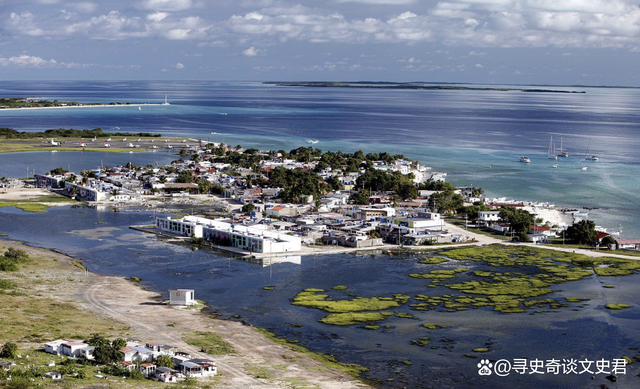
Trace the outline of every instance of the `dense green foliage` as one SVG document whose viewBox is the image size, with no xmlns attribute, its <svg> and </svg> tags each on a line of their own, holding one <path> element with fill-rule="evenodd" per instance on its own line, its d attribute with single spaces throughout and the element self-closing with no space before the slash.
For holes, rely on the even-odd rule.
<svg viewBox="0 0 640 389">
<path fill-rule="evenodd" d="M 0 128 L 0 138 L 13 139 L 53 138 L 85 138 L 117 136 L 159 137 L 161 137 L 161 134 L 157 134 L 142 132 L 137 133 L 123 132 L 117 132 L 113 133 L 109 132 L 105 132 L 102 128 L 78 130 L 76 129 L 52 129 L 41 132 L 22 132 L 9 128 Z"/>
<path fill-rule="evenodd" d="M 454 212 L 462 207 L 464 203 L 462 196 L 460 194 L 456 194 L 454 190 L 447 186 L 442 190 L 434 194 L 429 197 L 429 204 L 432 209 L 437 212 L 446 214 L 450 214 Z"/>
<path fill-rule="evenodd" d="M 513 231 L 518 232 L 524 232 L 526 233 L 534 222 L 534 217 L 532 214 L 525 210 L 514 207 L 501 207 L 499 217 L 506 222 L 510 224 Z"/>
<path fill-rule="evenodd" d="M 175 368 L 175 365 L 172 358 L 168 355 L 162 355 L 158 356 L 155 361 L 155 364 L 159 367 L 165 367 L 173 369 Z"/>
<path fill-rule="evenodd" d="M 416 186 L 413 182 L 414 177 L 412 174 L 404 175 L 398 172 L 387 172 L 383 170 L 372 169 L 368 169 L 365 173 L 360 175 L 356 182 L 356 187 L 359 188 L 368 189 L 372 191 L 382 191 L 384 192 L 391 191 L 395 192 L 398 197 L 402 199 L 416 198 L 418 193 Z"/>
<path fill-rule="evenodd" d="M 18 271 L 18 265 L 26 262 L 29 258 L 28 254 L 22 250 L 9 247 L 3 255 L 4 256 L 0 256 L 0 271 Z"/>
<path fill-rule="evenodd" d="M 18 353 L 18 349 L 16 344 L 12 342 L 8 342 L 4 344 L 0 350 L 0 357 L 14 359 L 16 358 Z"/>
<path fill-rule="evenodd" d="M 595 244 L 597 234 L 595 230 L 595 225 L 594 221 L 588 220 L 583 220 L 578 222 L 567 228 L 566 234 L 570 241 L 579 244 Z"/>
<path fill-rule="evenodd" d="M 102 336 L 94 333 L 87 341 L 87 344 L 95 347 L 94 354 L 96 362 L 103 364 L 107 364 L 119 361 L 123 357 L 119 350 L 126 346 L 126 341 L 119 338 L 111 342 Z"/>
<path fill-rule="evenodd" d="M 283 191 L 279 193 L 278 197 L 287 202 L 301 202 L 303 197 L 309 195 L 313 195 L 314 199 L 318 199 L 320 195 L 326 193 L 327 185 L 322 181 L 318 175 L 311 171 L 299 170 L 291 170 L 281 167 L 277 167 L 269 173 L 270 186 L 275 187 L 283 188 Z"/>
</svg>

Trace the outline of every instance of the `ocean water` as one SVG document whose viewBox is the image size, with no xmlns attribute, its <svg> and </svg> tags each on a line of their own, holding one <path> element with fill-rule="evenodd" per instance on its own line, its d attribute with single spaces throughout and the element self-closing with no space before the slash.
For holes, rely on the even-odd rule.
<svg viewBox="0 0 640 389">
<path fill-rule="evenodd" d="M 327 150 L 357 150 L 402 153 L 438 171 L 447 171 L 452 183 L 482 186 L 489 195 L 548 202 L 565 207 L 595 207 L 590 216 L 600 225 L 614 231 L 622 229 L 624 238 L 640 237 L 640 89 L 622 88 L 549 88 L 569 90 L 585 90 L 584 94 L 506 92 L 484 91 L 432 91 L 280 87 L 255 83 L 190 81 L 168 82 L 5 82 L 0 87 L 0 96 L 31 96 L 88 102 L 162 102 L 167 93 L 172 106 L 132 107 L 16 111 L 0 111 L 0 126 L 32 131 L 56 127 L 120 129 L 124 131 L 149 131 L 269 149 L 286 149 L 310 145 L 307 140 L 319 140 L 315 147 Z M 555 162 L 546 157 L 551 135 L 572 155 Z M 601 159 L 595 163 L 584 159 L 590 142 L 590 151 Z M 529 155 L 532 164 L 518 163 L 521 155 Z M 560 168 L 551 168 L 557 162 Z"/>
<path fill-rule="evenodd" d="M 392 311 L 413 314 L 415 319 L 392 317 L 379 324 L 396 326 L 392 329 L 371 331 L 358 326 L 340 327 L 318 323 L 326 312 L 291 305 L 290 300 L 304 288 L 323 288 L 335 299 L 392 295 L 398 293 L 411 296 L 453 294 L 448 288 L 427 288 L 428 281 L 407 277 L 410 273 L 457 268 L 460 264 L 425 265 L 418 262 L 419 255 L 393 256 L 379 254 L 310 256 L 287 261 L 276 261 L 265 266 L 239 260 L 214 252 L 193 249 L 186 245 L 166 243 L 151 235 L 128 229 L 130 225 L 148 224 L 155 214 L 149 211 L 113 212 L 108 209 L 64 206 L 52 208 L 45 214 L 26 213 L 12 208 L 0 208 L 0 233 L 36 246 L 54 249 L 82 259 L 90 270 L 109 275 L 140 277 L 144 286 L 159 292 L 166 298 L 168 288 L 195 288 L 197 298 L 205 301 L 224 318 L 236 318 L 267 329 L 316 351 L 336 355 L 341 361 L 361 364 L 371 369 L 367 377 L 379 380 L 379 386 L 387 388 L 446 388 L 465 389 L 552 388 L 594 388 L 609 383 L 601 373 L 592 380 L 591 375 L 518 375 L 482 377 L 477 375 L 479 359 L 466 357 L 476 348 L 488 345 L 492 352 L 479 356 L 494 360 L 522 358 L 535 359 L 611 359 L 638 353 L 627 348 L 640 346 L 640 307 L 633 303 L 640 292 L 640 274 L 623 277 L 589 277 L 579 281 L 555 285 L 549 298 L 578 297 L 591 299 L 585 307 L 573 310 L 576 306 L 534 315 L 528 313 L 504 315 L 482 308 L 462 312 L 416 311 L 405 305 Z M 636 388 L 638 368 L 631 364 L 626 375 L 620 375 L 615 388 Z M 607 303 L 632 303 L 632 308 L 622 311 L 612 311 L 602 308 Z M 411 341 L 424 336 L 430 337 L 431 344 L 425 347 L 412 346 Z M 430 331 L 419 327 L 423 323 L 437 323 L 448 328 Z M 486 266 L 465 262 L 464 267 L 474 270 L 487 270 Z M 337 285 L 349 286 L 347 291 L 330 290 Z M 601 285 L 614 285 L 615 289 L 604 289 Z M 263 286 L 274 286 L 274 290 L 264 290 Z"/>
</svg>

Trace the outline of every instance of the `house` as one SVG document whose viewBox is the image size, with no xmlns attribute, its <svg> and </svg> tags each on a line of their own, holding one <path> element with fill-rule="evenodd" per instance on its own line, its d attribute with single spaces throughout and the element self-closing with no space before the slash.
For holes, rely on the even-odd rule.
<svg viewBox="0 0 640 389">
<path fill-rule="evenodd" d="M 180 366 L 182 374 L 188 377 L 206 377 L 213 376 L 217 375 L 217 367 L 213 361 L 206 359 L 192 359 L 182 363 Z"/>
<path fill-rule="evenodd" d="M 59 355 L 63 354 L 62 353 L 62 344 L 66 342 L 66 340 L 59 339 L 61 340 L 56 340 L 45 344 L 45 352 L 52 354 Z"/>
<path fill-rule="evenodd" d="M 177 374 L 179 374 L 180 373 L 176 370 L 165 367 L 157 367 L 156 370 L 154 378 L 159 381 L 161 382 L 168 383 L 173 383 L 177 382 Z"/>
<path fill-rule="evenodd" d="M 395 208 L 388 207 L 386 208 L 375 208 L 371 207 L 367 208 L 360 208 L 360 220 L 373 220 L 377 218 L 388 218 L 394 216 L 396 212 Z"/>
<path fill-rule="evenodd" d="M 534 233 L 530 234 L 527 234 L 528 241 L 536 244 L 539 243 L 546 243 L 547 241 L 548 236 L 546 234 L 542 233 Z"/>
<path fill-rule="evenodd" d="M 194 289 L 176 289 L 174 290 L 169 290 L 170 294 L 170 300 L 169 305 L 179 305 L 188 306 L 195 305 L 196 301 L 194 297 Z"/>
<path fill-rule="evenodd" d="M 120 365 L 125 369 L 129 371 L 133 371 L 136 367 L 136 365 L 132 362 L 121 362 Z"/>
<path fill-rule="evenodd" d="M 478 216 L 478 220 L 484 224 L 484 225 L 488 225 L 492 223 L 500 220 L 499 213 L 500 215 L 500 211 L 479 211 Z"/>
<path fill-rule="evenodd" d="M 622 250 L 640 250 L 640 239 L 629 240 L 625 240 L 619 239 L 615 242 L 617 242 L 617 249 Z"/>
<path fill-rule="evenodd" d="M 153 357 L 156 358 L 161 355 L 166 355 L 173 356 L 177 352 L 177 348 L 173 346 L 167 345 L 160 342 L 156 342 L 152 341 L 145 344 L 145 347 L 149 349 L 153 352 Z"/>
<path fill-rule="evenodd" d="M 510 231 L 510 227 L 509 224 L 499 223 L 494 223 L 492 226 L 492 230 L 502 233 L 507 233 Z"/>
<path fill-rule="evenodd" d="M 141 363 L 139 369 L 142 372 L 145 377 L 149 377 L 155 375 L 156 371 L 156 365 L 152 363 Z"/>
<path fill-rule="evenodd" d="M 148 349 L 144 347 L 133 345 L 129 345 L 124 347 L 119 350 L 122 355 L 122 361 L 126 362 L 130 362 L 143 361 L 151 360 L 153 356 L 153 351 Z"/>
<path fill-rule="evenodd" d="M 0 369 L 2 369 L 6 371 L 9 371 L 14 364 L 13 362 L 1 362 L 0 360 Z"/>
<path fill-rule="evenodd" d="M 95 347 L 89 345 L 83 342 L 79 341 L 70 340 L 62 343 L 61 346 L 61 350 L 60 354 L 71 357 L 82 357 L 88 359 L 94 359 L 93 354 Z"/>
</svg>

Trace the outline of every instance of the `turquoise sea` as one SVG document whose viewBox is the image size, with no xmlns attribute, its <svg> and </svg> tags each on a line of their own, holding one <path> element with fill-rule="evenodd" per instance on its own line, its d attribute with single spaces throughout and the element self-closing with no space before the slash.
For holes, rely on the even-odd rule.
<svg viewBox="0 0 640 389">
<path fill-rule="evenodd" d="M 146 81 L 78 82 L 6 82 L 0 85 L 0 95 L 37 97 L 88 102 L 162 102 L 166 93 L 172 106 L 98 108 L 18 111 L 0 111 L 0 126 L 30 131 L 61 127 L 86 128 L 102 127 L 108 130 L 159 132 L 168 135 L 198 138 L 267 149 L 286 149 L 310 145 L 307 140 L 319 140 L 314 146 L 326 150 L 357 150 L 402 153 L 432 167 L 434 171 L 447 171 L 452 183 L 482 186 L 489 195 L 548 202 L 564 207 L 597 208 L 589 214 L 600 225 L 614 231 L 622 230 L 623 238 L 640 237 L 640 89 L 625 88 L 545 87 L 549 89 L 586 91 L 584 94 L 477 91 L 435 91 L 281 87 L 257 83 L 192 81 L 160 82 Z M 571 154 L 555 162 L 546 157 L 551 135 Z M 600 161 L 594 162 L 583 159 L 590 143 L 590 152 L 599 156 Z M 4 165 L 15 157 L 0 156 L 0 176 Z M 522 154 L 531 157 L 532 164 L 518 163 Z"/>
</svg>

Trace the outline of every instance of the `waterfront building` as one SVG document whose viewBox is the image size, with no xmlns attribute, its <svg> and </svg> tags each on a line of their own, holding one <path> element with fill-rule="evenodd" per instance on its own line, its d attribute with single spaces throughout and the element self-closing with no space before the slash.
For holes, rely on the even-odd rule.
<svg viewBox="0 0 640 389">
<path fill-rule="evenodd" d="M 248 226 L 228 223 L 222 219 L 215 220 L 192 216 L 188 216 L 180 219 L 162 218 L 156 218 L 156 227 L 162 231 L 166 231 L 185 236 L 191 236 L 197 238 L 202 238 L 217 245 L 228 246 L 256 253 L 272 253 L 295 252 L 301 250 L 301 238 L 281 232 L 269 230 L 265 224 L 257 224 Z"/>
<path fill-rule="evenodd" d="M 173 290 L 169 290 L 170 294 L 170 300 L 169 305 L 179 305 L 188 306 L 195 305 L 196 301 L 194 295 L 194 289 L 175 289 Z"/>
</svg>

